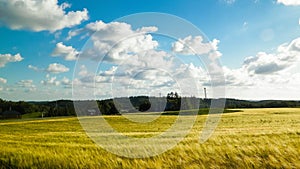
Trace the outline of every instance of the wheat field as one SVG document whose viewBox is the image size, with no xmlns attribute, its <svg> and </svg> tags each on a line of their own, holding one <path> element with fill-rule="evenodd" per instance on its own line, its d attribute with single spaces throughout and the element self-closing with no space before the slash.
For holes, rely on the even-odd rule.
<svg viewBox="0 0 300 169">
<path fill-rule="evenodd" d="M 0 168 L 241 168 L 300 168 L 300 108 L 278 108 L 274 109 L 241 109 L 241 112 L 223 114 L 221 120 L 212 136 L 204 143 L 199 143 L 199 134 L 200 134 L 207 116 L 205 115 L 199 115 L 190 133 L 176 146 L 162 154 L 153 157 L 132 159 L 119 156 L 113 154 L 96 145 L 87 135 L 76 117 L 50 118 L 41 119 L 37 118 L 16 120 L 6 120 L 0 121 L 0 145 L 1 149 L 0 154 Z M 118 131 L 134 137 L 149 137 L 159 134 L 168 128 L 175 120 L 177 116 L 162 116 L 153 122 L 142 124 L 135 124 L 127 120 L 120 116 L 106 116 L 105 119 Z"/>
</svg>

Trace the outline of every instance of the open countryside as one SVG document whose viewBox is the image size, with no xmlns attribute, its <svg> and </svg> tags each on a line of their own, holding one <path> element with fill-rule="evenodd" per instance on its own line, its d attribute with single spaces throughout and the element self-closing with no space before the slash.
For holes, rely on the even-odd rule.
<svg viewBox="0 0 300 169">
<path fill-rule="evenodd" d="M 300 0 L 187 0 L 183 1 L 161 0 L 142 1 L 137 0 L 0 0 L 0 169 L 165 169 L 300 169 L 300 11 Z"/>
</svg>

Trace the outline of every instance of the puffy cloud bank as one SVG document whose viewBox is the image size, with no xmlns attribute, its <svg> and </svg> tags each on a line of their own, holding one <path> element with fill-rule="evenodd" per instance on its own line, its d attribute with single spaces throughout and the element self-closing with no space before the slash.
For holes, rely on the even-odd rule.
<svg viewBox="0 0 300 169">
<path fill-rule="evenodd" d="M 19 29 L 26 29 L 34 31 L 41 31 L 45 30 L 53 32 L 64 28 L 68 28 L 80 24 L 84 21 L 88 19 L 88 12 L 85 8 L 81 11 L 72 11 L 66 12 L 65 9 L 70 7 L 71 5 L 67 3 L 58 4 L 58 0 L 0 0 L 0 22 L 6 25 L 12 29 L 18 30 Z"/>
</svg>

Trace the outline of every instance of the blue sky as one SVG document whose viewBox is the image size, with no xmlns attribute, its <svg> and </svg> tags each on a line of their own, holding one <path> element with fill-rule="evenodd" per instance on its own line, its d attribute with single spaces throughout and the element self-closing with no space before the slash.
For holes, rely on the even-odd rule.
<svg viewBox="0 0 300 169">
<path fill-rule="evenodd" d="M 192 59 L 193 55 L 184 48 L 173 47 L 178 41 L 195 49 L 200 56 L 204 52 L 196 47 L 208 44 L 205 39 L 210 41 L 212 49 L 220 55 L 212 61 L 220 61 L 226 83 L 226 97 L 245 99 L 298 99 L 300 76 L 299 66 L 300 58 L 300 3 L 292 0 L 247 0 L 167 1 L 155 0 L 150 2 L 129 0 L 124 1 L 60 0 L 37 1 L 33 0 L 0 0 L 0 98 L 11 100 L 39 100 L 72 99 L 72 84 L 79 88 L 94 92 L 96 98 L 104 98 L 131 94 L 136 95 L 140 94 L 157 95 L 162 92 L 186 89 L 179 86 L 180 82 L 176 82 L 176 78 L 181 77 L 187 78 L 201 79 L 195 82 L 198 90 L 194 95 L 202 97 L 202 88 L 207 86 L 210 97 L 214 97 L 214 88 L 221 87 L 216 85 L 207 85 L 209 81 L 213 83 L 204 67 L 198 62 Z M 169 14 L 182 18 L 194 25 L 202 32 L 203 43 L 194 35 L 183 37 L 178 35 L 180 39 L 171 39 L 160 37 L 154 34 L 162 29 L 158 25 L 145 25 L 148 31 L 142 32 L 137 31 L 144 26 L 137 23 L 126 23 L 126 19 L 117 19 L 125 16 L 143 12 L 157 12 Z M 138 41 L 142 44 L 133 44 L 134 46 L 124 48 L 124 44 L 117 50 L 127 54 L 122 57 L 119 52 L 117 59 L 113 53 L 105 59 L 98 69 L 99 59 L 91 57 L 84 51 L 89 46 L 83 46 L 88 42 L 94 44 L 110 45 L 117 40 L 109 32 L 115 33 L 125 31 L 116 37 L 121 38 L 129 34 L 141 33 L 142 35 L 125 43 L 129 44 L 133 41 Z M 176 54 L 184 63 L 181 68 L 177 63 L 176 68 L 165 66 L 165 73 L 158 73 L 153 70 L 137 72 L 130 69 L 144 67 L 142 62 L 134 65 L 135 59 L 142 58 L 149 62 L 146 57 L 150 54 L 158 60 L 162 59 L 161 63 L 168 65 L 168 53 Z M 192 95 L 191 92 L 179 91 L 183 95 Z M 97 46 L 99 51 L 105 51 L 107 48 Z M 141 74 L 149 78 L 135 79 Z M 190 30 L 183 27 L 182 31 L 188 34 Z M 91 34 L 100 30 L 99 37 Z M 148 49 L 134 49 L 139 47 L 144 48 L 146 44 Z M 143 53 L 144 50 L 149 50 L 147 54 Z M 98 40 L 91 40 L 95 36 Z M 140 22 L 147 24 L 146 20 Z M 122 85 L 128 87 L 121 89 Z M 76 64 L 77 58 L 81 59 Z M 161 50 L 166 53 L 157 52 Z M 112 83 L 113 78 L 117 79 Z M 187 70 L 182 67 L 186 66 Z M 112 86 L 116 86 L 115 90 Z"/>
</svg>

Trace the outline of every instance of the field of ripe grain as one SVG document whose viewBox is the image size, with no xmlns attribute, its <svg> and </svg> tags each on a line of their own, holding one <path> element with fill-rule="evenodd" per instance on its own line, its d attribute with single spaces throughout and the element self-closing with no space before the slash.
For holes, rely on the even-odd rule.
<svg viewBox="0 0 300 169">
<path fill-rule="evenodd" d="M 211 138 L 203 144 L 199 144 L 199 135 L 207 116 L 205 115 L 198 116 L 195 124 L 191 131 L 185 139 L 172 149 L 160 155 L 150 158 L 132 159 L 118 156 L 110 153 L 98 146 L 86 135 L 77 118 L 73 117 L 69 118 L 55 118 L 33 119 L 10 120 L 0 121 L 0 168 L 241 168 L 300 168 L 300 108 L 279 108 L 277 109 L 242 109 L 242 112 L 223 114 L 222 118 Z M 117 116 L 108 116 L 104 118 L 115 128 L 121 132 L 134 137 L 149 137 L 149 135 L 156 135 L 165 130 L 175 121 L 176 116 L 162 116 L 154 122 L 142 124 L 140 127 L 121 117 Z"/>
</svg>

